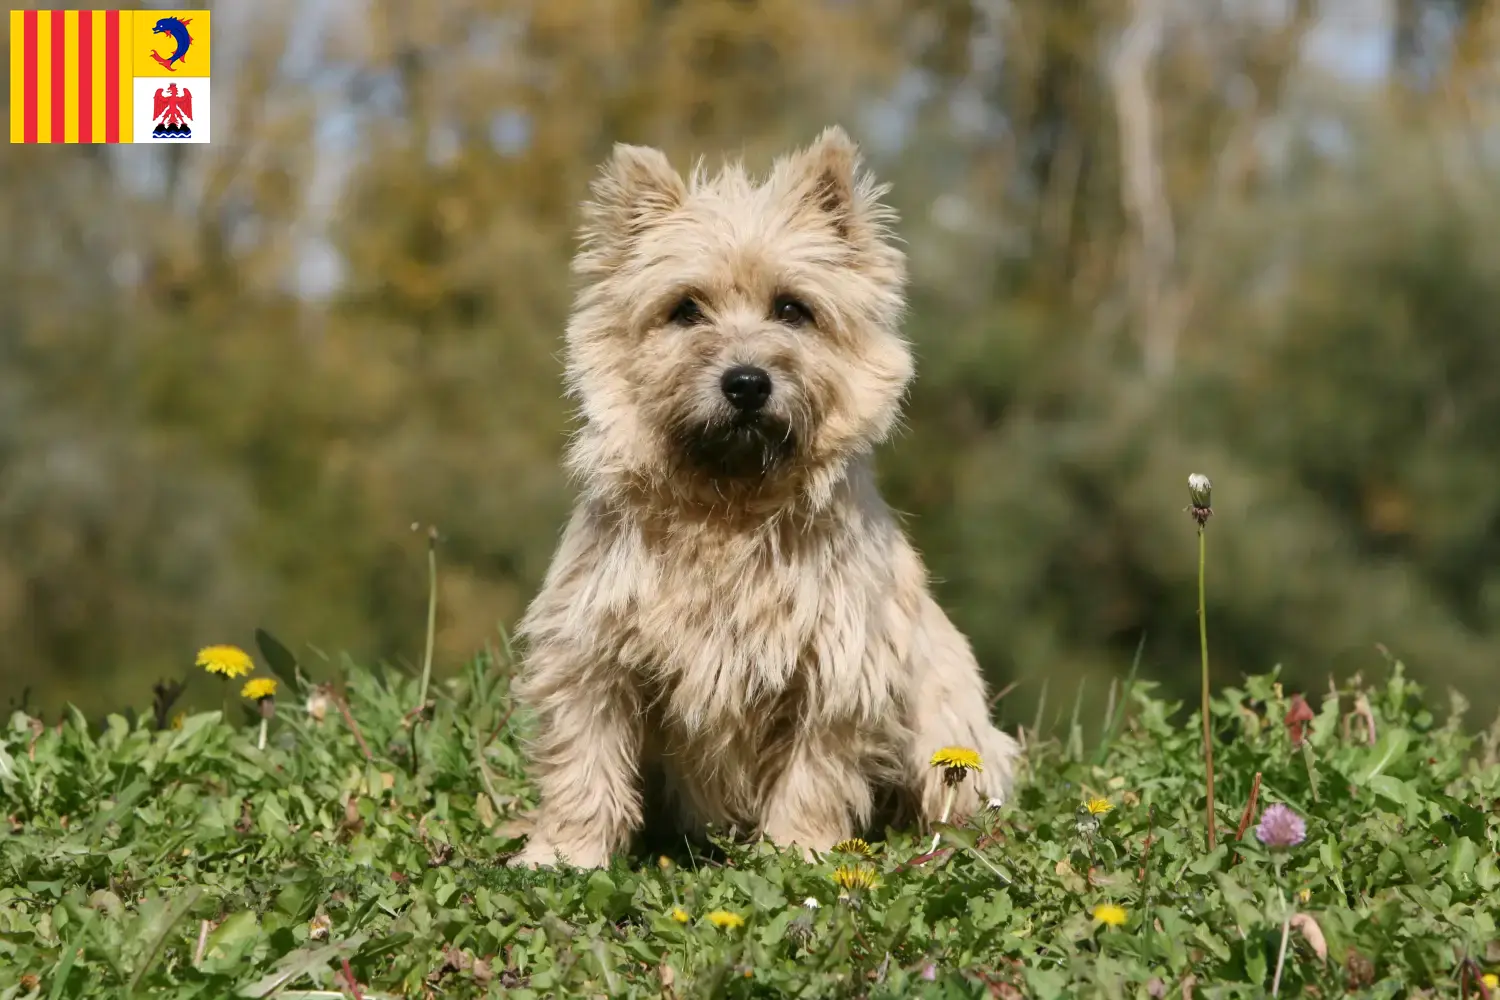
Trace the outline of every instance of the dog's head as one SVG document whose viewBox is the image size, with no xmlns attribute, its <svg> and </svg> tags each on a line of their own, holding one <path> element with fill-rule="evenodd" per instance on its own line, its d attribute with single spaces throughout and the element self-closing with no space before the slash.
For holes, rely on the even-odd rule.
<svg viewBox="0 0 1500 1000">
<path fill-rule="evenodd" d="M 710 177 L 700 169 L 685 181 L 656 149 L 619 145 L 604 166 L 584 207 L 583 244 L 573 266 L 583 283 L 568 330 L 567 378 L 586 422 L 571 451 L 571 466 L 594 485 L 644 483 L 689 497 L 784 496 L 789 492 L 826 495 L 852 458 L 871 449 L 891 431 L 914 366 L 900 331 L 906 261 L 889 240 L 894 213 L 879 200 L 885 191 L 859 170 L 857 149 L 841 129 L 831 127 L 809 147 L 778 160 L 767 178 L 757 183 L 735 164 Z"/>
</svg>

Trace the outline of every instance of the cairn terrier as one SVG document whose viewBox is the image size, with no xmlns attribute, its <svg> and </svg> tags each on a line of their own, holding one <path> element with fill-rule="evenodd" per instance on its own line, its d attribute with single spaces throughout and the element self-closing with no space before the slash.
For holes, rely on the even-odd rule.
<svg viewBox="0 0 1500 1000">
<path fill-rule="evenodd" d="M 581 284 L 566 333 L 566 384 L 583 418 L 566 460 L 583 489 L 545 580 L 520 627 L 528 652 L 516 693 L 540 723 L 528 753 L 541 796 L 527 845 L 512 863 L 604 867 L 656 811 L 683 830 L 753 833 L 811 854 L 867 829 L 892 792 L 926 822 L 941 819 L 948 790 L 930 755 L 951 744 L 978 750 L 984 767 L 956 789 L 954 817 L 1007 794 L 1018 744 L 991 724 L 984 682 L 970 646 L 931 596 L 923 563 L 877 491 L 870 452 L 894 426 L 915 365 L 898 327 L 904 308 L 905 256 L 894 246 L 885 190 L 860 169 L 857 146 L 836 126 L 755 181 L 738 164 L 683 179 L 657 149 L 618 144 L 592 186 L 573 269 Z"/>
</svg>

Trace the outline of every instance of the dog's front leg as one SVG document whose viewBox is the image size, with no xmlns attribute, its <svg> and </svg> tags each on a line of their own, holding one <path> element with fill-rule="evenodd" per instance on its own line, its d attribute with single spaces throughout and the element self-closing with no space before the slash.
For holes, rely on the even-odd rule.
<svg viewBox="0 0 1500 1000">
<path fill-rule="evenodd" d="M 849 749 L 857 743 L 852 734 L 836 729 L 826 729 L 799 734 L 763 802 L 762 833 L 779 846 L 797 845 L 809 860 L 814 851 L 824 852 L 852 834 L 856 823 L 864 825 L 872 812 L 872 787 Z"/>
<path fill-rule="evenodd" d="M 921 597 L 922 615 L 913 644 L 912 689 L 910 700 L 912 737 L 908 749 L 908 774 L 925 824 L 971 815 L 990 801 L 1003 801 L 1011 787 L 1019 748 L 1015 740 L 994 726 L 989 717 L 989 701 L 977 662 L 969 644 L 928 594 Z M 931 755 L 950 745 L 972 749 L 981 756 L 983 770 L 957 787 L 951 805 L 941 769 L 930 766 Z"/>
<path fill-rule="evenodd" d="M 518 693 L 538 713 L 539 731 L 531 750 L 534 776 L 541 794 L 533 831 L 524 850 L 509 863 L 523 866 L 552 865 L 560 860 L 579 868 L 604 867 L 642 822 L 639 764 L 642 734 L 637 693 L 627 677 L 591 667 L 571 651 L 549 644 L 533 652 Z"/>
</svg>

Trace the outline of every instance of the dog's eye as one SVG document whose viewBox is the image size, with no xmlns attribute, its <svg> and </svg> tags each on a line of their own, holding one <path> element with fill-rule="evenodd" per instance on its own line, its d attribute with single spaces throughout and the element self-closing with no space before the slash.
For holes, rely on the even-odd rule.
<svg viewBox="0 0 1500 1000">
<path fill-rule="evenodd" d="M 812 322 L 812 313 L 803 303 L 789 296 L 779 296 L 776 300 L 774 306 L 774 315 L 777 321 L 792 326 L 801 326 Z"/>
<path fill-rule="evenodd" d="M 697 302 L 692 297 L 684 297 L 675 306 L 669 316 L 669 321 L 674 324 L 682 326 L 694 325 L 703 319 L 703 314 Z"/>
</svg>

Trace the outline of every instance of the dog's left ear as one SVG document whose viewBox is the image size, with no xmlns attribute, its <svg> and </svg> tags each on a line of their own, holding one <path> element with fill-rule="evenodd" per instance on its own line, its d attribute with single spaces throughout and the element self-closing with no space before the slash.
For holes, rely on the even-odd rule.
<svg viewBox="0 0 1500 1000">
<path fill-rule="evenodd" d="M 794 196 L 823 213 L 840 236 L 858 248 L 867 249 L 880 242 L 895 219 L 895 212 L 881 201 L 889 186 L 877 184 L 860 170 L 859 148 L 842 128 L 836 125 L 828 127 L 808 148 L 792 156 L 788 164 Z"/>
</svg>

